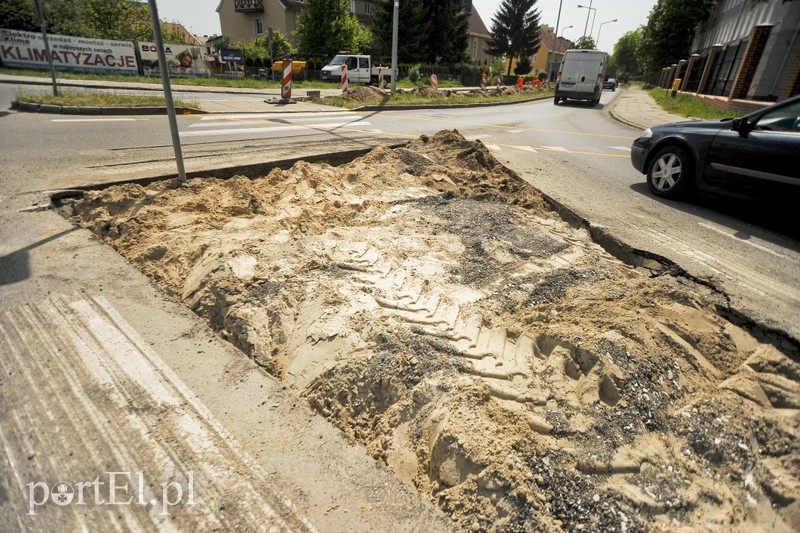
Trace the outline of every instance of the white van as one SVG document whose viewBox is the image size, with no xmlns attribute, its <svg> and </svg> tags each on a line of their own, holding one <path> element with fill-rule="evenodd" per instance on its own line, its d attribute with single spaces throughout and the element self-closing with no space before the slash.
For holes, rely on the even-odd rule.
<svg viewBox="0 0 800 533">
<path fill-rule="evenodd" d="M 554 104 L 556 105 L 562 100 L 572 99 L 589 101 L 594 105 L 599 103 L 602 92 L 602 85 L 605 78 L 607 59 L 607 54 L 601 51 L 593 50 L 573 49 L 566 52 L 557 75 L 555 89 Z"/>
</svg>

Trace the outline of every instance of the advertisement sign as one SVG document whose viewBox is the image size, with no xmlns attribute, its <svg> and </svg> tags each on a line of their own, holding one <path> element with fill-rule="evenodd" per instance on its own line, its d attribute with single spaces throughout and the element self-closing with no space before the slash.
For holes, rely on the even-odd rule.
<svg viewBox="0 0 800 533">
<path fill-rule="evenodd" d="M 236 49 L 221 49 L 219 58 L 221 62 L 228 63 L 232 63 L 243 64 L 243 54 L 242 50 Z"/>
<path fill-rule="evenodd" d="M 104 40 L 58 35 L 47 35 L 55 69 L 86 72 L 137 75 L 138 71 L 134 45 L 130 42 Z M 4 29 L 0 29 L 0 58 L 5 67 L 36 69 L 49 69 L 42 33 Z"/>
<path fill-rule="evenodd" d="M 164 44 L 164 50 L 169 72 L 171 77 L 209 76 L 223 72 L 224 65 L 218 60 L 217 56 L 209 53 L 207 47 L 179 44 Z M 160 76 L 156 43 L 139 42 L 138 48 L 142 65 L 143 74 L 147 76 Z"/>
</svg>

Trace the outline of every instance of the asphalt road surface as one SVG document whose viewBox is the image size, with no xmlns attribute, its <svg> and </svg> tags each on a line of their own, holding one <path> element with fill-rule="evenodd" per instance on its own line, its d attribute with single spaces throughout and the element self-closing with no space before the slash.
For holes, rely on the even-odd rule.
<svg viewBox="0 0 800 533">
<path fill-rule="evenodd" d="M 480 139 L 496 157 L 542 191 L 581 214 L 589 222 L 603 227 L 631 246 L 669 258 L 694 276 L 712 279 L 730 298 L 733 306 L 762 323 L 800 339 L 800 247 L 797 230 L 779 210 L 757 209 L 750 205 L 704 198 L 684 203 L 663 201 L 649 194 L 643 177 L 630 166 L 629 146 L 639 132 L 611 119 L 605 109 L 619 94 L 606 91 L 598 107 L 575 103 L 553 105 L 552 100 L 505 106 L 414 111 L 217 115 L 193 115 L 177 117 L 188 172 L 353 149 L 397 142 L 444 129 L 457 129 L 469 139 Z M 7 193 L 51 189 L 141 177 L 175 174 L 175 163 L 166 116 L 90 117 L 13 113 L 3 116 L 0 185 Z M 17 88 L 0 86 L 1 102 L 10 101 Z"/>
</svg>

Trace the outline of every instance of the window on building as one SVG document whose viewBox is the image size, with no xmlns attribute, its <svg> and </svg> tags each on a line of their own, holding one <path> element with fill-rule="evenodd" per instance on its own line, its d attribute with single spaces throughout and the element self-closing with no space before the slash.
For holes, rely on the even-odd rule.
<svg viewBox="0 0 800 533">
<path fill-rule="evenodd" d="M 254 31 L 255 35 L 263 35 L 264 31 L 263 20 L 262 18 L 255 18 L 254 21 Z"/>
<path fill-rule="evenodd" d="M 368 2 L 364 4 L 364 13 L 368 15 L 372 15 L 373 11 L 373 5 L 370 3 Z"/>
<path fill-rule="evenodd" d="M 351 4 L 350 11 L 352 13 L 356 13 L 356 2 L 355 0 L 351 0 Z"/>
</svg>

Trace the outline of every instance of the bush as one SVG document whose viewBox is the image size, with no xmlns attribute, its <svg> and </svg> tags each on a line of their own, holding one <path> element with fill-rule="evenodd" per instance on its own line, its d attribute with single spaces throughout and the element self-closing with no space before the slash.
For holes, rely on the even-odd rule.
<svg viewBox="0 0 800 533">
<path fill-rule="evenodd" d="M 408 71 L 408 77 L 411 82 L 416 84 L 420 80 L 421 76 L 421 65 L 417 64 L 410 67 Z"/>
</svg>

